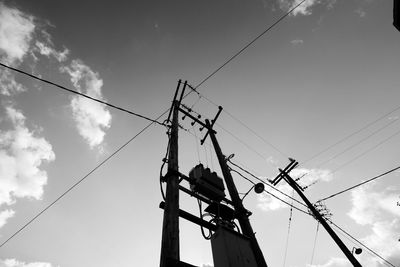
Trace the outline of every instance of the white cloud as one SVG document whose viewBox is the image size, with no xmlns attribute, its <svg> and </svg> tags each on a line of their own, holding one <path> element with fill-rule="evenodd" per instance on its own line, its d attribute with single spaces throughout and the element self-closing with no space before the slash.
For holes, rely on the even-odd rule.
<svg viewBox="0 0 400 267">
<path fill-rule="evenodd" d="M 34 32 L 35 26 L 33 22 L 33 17 L 27 15 L 16 9 L 7 7 L 0 1 L 0 55 L 6 55 L 6 59 L 8 63 L 12 63 L 17 60 L 21 61 L 28 51 L 33 32 Z"/>
<path fill-rule="evenodd" d="M 311 185 L 320 181 L 328 182 L 333 179 L 332 172 L 326 169 L 310 169 L 301 168 L 292 170 L 290 174 L 293 179 L 302 178 L 297 182 L 302 186 L 307 186 Z M 275 210 L 288 207 L 289 206 L 276 198 L 267 193 L 263 193 L 258 195 L 258 201 L 259 199 L 258 207 L 265 211 Z M 282 181 L 276 188 L 288 195 L 292 195 L 292 189 L 286 182 Z M 276 196 L 290 203 L 291 201 L 288 197 L 281 193 L 275 190 L 266 188 L 267 190 Z"/>
<path fill-rule="evenodd" d="M 352 266 L 347 259 L 341 258 L 333 257 L 324 264 L 320 265 L 313 265 L 307 264 L 307 267 L 350 267 Z"/>
<path fill-rule="evenodd" d="M 26 197 L 40 199 L 43 193 L 43 187 L 47 182 L 47 174 L 45 170 L 40 169 L 42 163 L 53 161 L 55 157 L 52 147 L 46 140 L 28 129 L 25 124 L 25 118 L 21 111 L 15 109 L 10 106 L 6 108 L 7 117 L 12 123 L 13 129 L 6 131 L 0 131 L 0 205 L 6 204 L 10 205 L 14 203 L 16 198 L 21 198 Z"/>
<path fill-rule="evenodd" d="M 371 233 L 360 240 L 384 258 L 389 259 L 394 264 L 400 264 L 400 244 L 398 240 L 400 231 L 400 210 L 397 205 L 397 201 L 400 194 L 398 189 L 393 187 L 387 188 L 383 191 L 379 192 L 374 192 L 371 188 L 371 186 L 365 187 L 352 191 L 352 208 L 348 215 L 358 224 L 370 227 Z M 382 260 L 365 253 L 360 259 L 369 264 L 367 266 L 376 267 L 385 266 Z"/>
<path fill-rule="evenodd" d="M 311 8 L 317 3 L 320 1 L 316 0 L 306 0 L 306 1 L 296 8 L 291 14 L 292 16 L 301 15 L 308 15 L 312 14 Z M 278 0 L 279 5 L 282 10 L 287 11 L 288 11 L 300 3 L 303 0 Z"/>
<path fill-rule="evenodd" d="M 363 8 L 359 7 L 361 8 L 357 8 L 354 12 L 358 15 L 359 15 L 360 18 L 362 18 L 366 17 L 367 13 L 366 12 Z"/>
<path fill-rule="evenodd" d="M 7 220 L 15 215 L 15 212 L 14 211 L 10 209 L 7 209 L 0 212 L 0 228 L 2 228 L 7 222 Z"/>
<path fill-rule="evenodd" d="M 1 67 L 0 72 L 0 94 L 7 96 L 11 96 L 25 91 L 28 90 L 24 86 L 16 81 L 15 78 L 14 74 L 10 71 Z"/>
<path fill-rule="evenodd" d="M 8 259 L 4 260 L 0 260 L 0 267 L 52 267 L 53 265 L 49 263 L 43 262 L 39 262 L 27 263 L 19 261 L 18 261 L 15 259 Z"/>
<path fill-rule="evenodd" d="M 291 44 L 296 45 L 302 44 L 305 42 L 301 39 L 296 39 L 294 40 L 293 41 L 292 39 Z"/>
<path fill-rule="evenodd" d="M 73 113 L 73 117 L 77 124 L 78 133 L 87 141 L 91 148 L 99 145 L 103 142 L 105 134 L 105 130 L 110 127 L 112 117 L 109 111 L 102 105 L 91 100 L 77 96 L 73 96 L 71 102 L 71 106 Z M 103 82 L 98 73 L 93 71 L 80 60 L 73 60 L 70 66 L 61 68 L 62 71 L 68 73 L 70 76 L 71 81 L 77 90 L 94 98 L 103 99 L 101 89 L 103 85 Z"/>
<path fill-rule="evenodd" d="M 20 61 L 22 61 L 24 57 L 28 52 L 30 44 L 35 27 L 33 23 L 33 18 L 16 9 L 10 8 L 6 6 L 0 1 L 0 60 L 4 63 L 12 65 L 18 65 Z M 26 90 L 24 86 L 15 81 L 15 75 L 2 67 L 0 70 L 0 93 L 6 96 L 10 96 Z"/>
<path fill-rule="evenodd" d="M 396 201 L 398 200 L 400 193 L 393 190 L 387 190 L 384 192 L 370 192 L 366 189 L 361 187 L 352 192 L 352 200 L 353 206 L 351 210 L 348 214 L 356 223 L 363 225 L 373 224 L 374 222 L 384 220 L 388 214 L 396 217 L 400 219 L 400 209 L 396 205 Z"/>
<path fill-rule="evenodd" d="M 304 15 L 304 16 L 312 14 L 312 10 L 316 5 L 321 4 L 325 5 L 327 9 L 329 9 L 333 8 L 333 7 L 336 2 L 336 0 L 307 0 L 303 3 L 301 5 L 302 0 L 277 0 L 279 6 L 282 10 L 286 12 L 290 10 L 299 4 L 300 4 L 295 10 L 291 13 L 291 16 Z"/>
<path fill-rule="evenodd" d="M 35 47 L 39 54 L 49 57 L 54 57 L 58 62 L 62 62 L 66 61 L 67 57 L 69 53 L 69 51 L 66 47 L 62 52 L 60 51 L 58 51 L 48 44 L 45 43 L 40 41 L 36 41 L 35 43 Z"/>
</svg>

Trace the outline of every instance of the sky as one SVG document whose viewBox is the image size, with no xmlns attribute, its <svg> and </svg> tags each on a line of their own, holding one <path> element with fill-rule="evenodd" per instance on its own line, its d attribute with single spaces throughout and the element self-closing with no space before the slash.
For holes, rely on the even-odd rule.
<svg viewBox="0 0 400 267">
<path fill-rule="evenodd" d="M 295 178 L 306 174 L 298 183 L 308 187 L 304 192 L 312 203 L 399 166 L 400 127 L 399 122 L 400 70 L 400 33 L 392 25 L 392 0 L 306 0 L 302 5 L 199 87 L 200 95 L 192 94 L 183 100 L 204 118 L 213 118 L 220 104 L 224 109 L 215 126 L 218 140 L 225 155 L 235 154 L 232 161 L 264 180 L 273 179 L 289 162 L 289 156 L 301 164 L 290 174 Z M 0 62 L 74 90 L 155 119 L 169 108 L 179 79 L 196 86 L 221 65 L 300 1 L 296 0 L 144 1 L 98 1 L 2 0 L 0 4 Z M 0 248 L 0 267 L 155 266 L 159 264 L 163 211 L 157 207 L 162 200 L 159 184 L 159 173 L 168 141 L 165 127 L 154 124 L 136 138 L 17 235 Z M 4 242 L 27 222 L 144 128 L 148 121 L 91 101 L 1 67 L 0 80 L 0 242 Z M 268 266 L 307 267 L 334 267 L 351 266 L 327 233 L 313 218 L 294 209 L 265 193 L 257 195 L 253 191 L 242 202 L 253 213 L 250 220 Z M 326 200 L 325 204 L 333 215 L 331 220 L 395 266 L 400 266 L 400 172 L 396 171 L 363 186 Z M 208 138 L 204 147 L 198 141 L 205 134 L 180 116 L 179 151 L 179 170 L 186 174 L 200 162 L 222 175 Z M 197 266 L 213 266 L 211 243 L 202 237 L 199 227 L 180 219 L 181 260 Z M 363 266 L 376 267 L 388 265 L 365 249 L 357 258 Z M 180 208 L 196 215 L 200 214 L 195 199 L 181 193 Z M 233 172 L 239 193 L 246 193 L 252 185 Z M 293 190 L 283 181 L 276 187 L 291 196 Z M 360 247 L 337 231 L 348 248 Z M 290 202 L 288 198 L 268 187 L 265 189 Z"/>
</svg>

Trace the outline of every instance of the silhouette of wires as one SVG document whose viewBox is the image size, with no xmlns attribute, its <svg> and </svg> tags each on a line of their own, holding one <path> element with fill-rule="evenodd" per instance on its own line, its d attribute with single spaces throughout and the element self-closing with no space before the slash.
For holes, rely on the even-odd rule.
<svg viewBox="0 0 400 267">
<path fill-rule="evenodd" d="M 329 196 L 319 200 L 318 202 L 327 200 L 341 194 L 354 189 L 360 186 L 373 181 L 377 179 L 381 178 L 395 171 L 400 169 L 400 166 L 399 166 L 392 169 L 374 177 L 365 181 L 355 185 L 343 190 Z"/>
<path fill-rule="evenodd" d="M 100 99 L 95 98 L 77 91 L 70 89 L 58 84 L 31 74 L 24 71 L 7 65 L 0 62 L 0 65 L 6 68 L 22 74 L 43 82 L 54 86 L 60 89 L 80 96 L 91 100 L 105 105 L 110 107 L 127 113 L 146 120 L 160 125 L 165 126 L 165 124 L 158 121 L 145 116 L 140 114 L 126 109 L 112 104 L 104 101 Z"/>
<path fill-rule="evenodd" d="M 8 238 L 0 244 L 0 249 L 5 245 L 22 231 L 32 223 L 39 217 L 54 205 L 69 193 L 79 185 L 97 170 L 122 150 L 135 139 L 150 127 L 154 122 L 152 122 L 146 126 L 111 154 L 85 175 L 71 186 L 54 200 L 44 208 L 21 227 Z M 169 111 L 168 110 L 161 115 L 156 119 L 159 119 Z"/>
</svg>

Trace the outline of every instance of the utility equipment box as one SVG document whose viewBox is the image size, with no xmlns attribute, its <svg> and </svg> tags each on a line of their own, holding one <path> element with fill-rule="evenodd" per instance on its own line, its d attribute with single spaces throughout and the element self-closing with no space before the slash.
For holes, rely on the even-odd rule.
<svg viewBox="0 0 400 267">
<path fill-rule="evenodd" d="M 189 177 L 191 180 L 191 189 L 196 192 L 211 200 L 219 202 L 225 197 L 224 189 L 225 190 L 222 178 L 218 177 L 215 172 L 211 172 L 209 168 L 204 168 L 203 164 L 199 164 L 192 169 L 189 173 Z"/>
<path fill-rule="evenodd" d="M 212 252 L 213 256 L 214 266 L 219 267 L 257 267 L 257 265 L 254 254 L 251 248 L 250 240 L 246 237 L 236 232 L 220 226 L 216 231 L 211 238 Z"/>
</svg>

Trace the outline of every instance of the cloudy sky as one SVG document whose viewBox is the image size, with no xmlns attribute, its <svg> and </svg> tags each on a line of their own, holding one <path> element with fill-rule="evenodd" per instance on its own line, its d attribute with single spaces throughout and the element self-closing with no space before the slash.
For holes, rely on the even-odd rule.
<svg viewBox="0 0 400 267">
<path fill-rule="evenodd" d="M 291 173 L 295 177 L 304 176 L 299 183 L 308 187 L 304 192 L 313 202 L 399 166 L 400 124 L 400 76 L 400 34 L 392 25 L 392 0 L 306 0 L 299 8 L 197 89 L 202 95 L 192 94 L 183 101 L 205 117 L 213 118 L 219 104 L 225 108 L 216 125 L 217 137 L 225 154 L 236 154 L 232 160 L 263 179 L 272 179 L 288 162 L 289 155 L 299 161 L 301 165 Z M 295 0 L 147 1 L 82 1 L 21 0 L 17 1 L 0 1 L 0 62 L 6 64 L 88 95 L 155 119 L 169 107 L 178 79 L 186 80 L 195 86 L 260 33 L 300 1 Z M 154 124 L 30 225 L 0 248 L 0 267 L 158 266 L 163 212 L 157 206 L 162 199 L 159 188 L 159 172 L 167 143 L 166 128 Z M 148 121 L 71 94 L 1 67 L 0 80 L 0 243 L 4 242 L 34 216 L 146 126 Z M 269 266 L 314 267 L 350 266 L 342 253 L 321 226 L 316 236 L 317 223 L 313 218 L 293 209 L 289 232 L 290 207 L 267 194 L 257 195 L 253 193 L 246 197 L 243 204 L 254 213 L 250 218 L 261 248 Z M 325 201 L 333 216 L 332 221 L 396 266 L 400 266 L 400 203 L 399 172 L 394 172 L 373 182 Z M 180 132 L 180 171 L 187 174 L 199 161 L 220 173 L 214 153 L 208 144 L 200 148 L 198 139 L 203 133 L 186 119 L 180 123 L 185 130 Z M 181 219 L 181 259 L 197 266 L 213 266 L 210 242 L 202 238 L 200 228 Z M 358 258 L 363 266 L 388 266 L 365 249 Z M 197 204 L 193 198 L 181 196 L 181 208 L 198 215 Z M 246 192 L 252 184 L 234 174 L 239 192 Z M 277 187 L 291 196 L 290 187 L 282 181 Z M 357 245 L 339 233 L 350 250 Z"/>
</svg>

